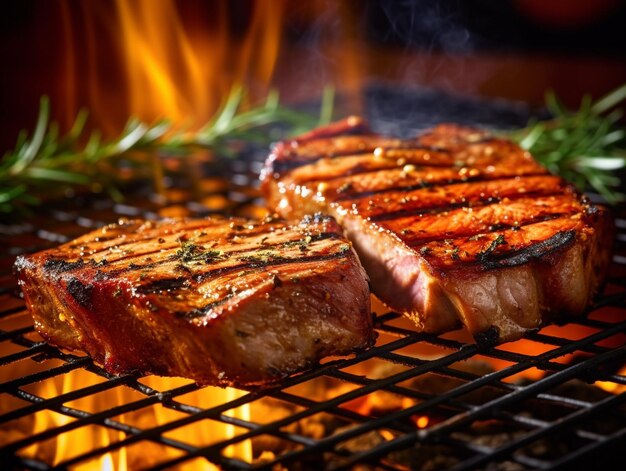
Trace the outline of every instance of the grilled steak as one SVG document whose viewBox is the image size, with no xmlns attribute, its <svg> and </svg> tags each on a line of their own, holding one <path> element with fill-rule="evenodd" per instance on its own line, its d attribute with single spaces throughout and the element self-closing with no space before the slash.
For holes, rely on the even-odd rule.
<svg viewBox="0 0 626 471">
<path fill-rule="evenodd" d="M 125 221 L 105 227 L 57 248 L 17 259 L 15 270 L 37 330 L 48 341 L 61 347 L 85 351 L 112 373 L 121 373 L 134 371 L 191 378 L 202 384 L 233 385 L 257 385 L 273 381 L 314 364 L 325 356 L 347 353 L 370 346 L 373 340 L 367 278 L 353 250 L 335 221 L 326 216 L 306 217 L 296 227 L 277 221 L 252 222 L 244 219 L 171 220 L 158 222 Z"/>
<path fill-rule="evenodd" d="M 478 341 L 503 341 L 519 338 L 526 331 L 564 315 L 580 315 L 597 292 L 610 255 L 611 223 L 604 209 L 591 204 L 563 179 L 550 174 L 518 145 L 477 130 L 450 125 L 439 126 L 414 139 L 403 140 L 372 134 L 363 121 L 355 117 L 276 145 L 262 173 L 262 187 L 271 208 L 288 218 L 320 210 L 335 217 L 347 232 L 371 279 L 374 293 L 389 306 L 410 316 L 422 331 L 438 333 L 453 329 L 462 322 Z"/>
</svg>

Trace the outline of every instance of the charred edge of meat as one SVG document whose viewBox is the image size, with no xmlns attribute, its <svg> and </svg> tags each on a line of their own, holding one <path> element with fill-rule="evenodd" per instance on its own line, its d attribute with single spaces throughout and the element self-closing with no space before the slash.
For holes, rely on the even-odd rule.
<svg viewBox="0 0 626 471">
<path fill-rule="evenodd" d="M 489 258 L 499 245 L 504 245 L 507 243 L 503 234 L 499 234 L 484 251 L 481 252 L 476 255 L 476 257 L 480 263 L 489 263 Z"/>
<path fill-rule="evenodd" d="M 51 259 L 46 260 L 43 266 L 44 270 L 55 273 L 62 273 L 82 268 L 85 266 L 84 260 L 80 259 L 74 262 L 69 262 L 65 260 L 61 259 Z"/>
<path fill-rule="evenodd" d="M 93 285 L 87 285 L 83 283 L 75 277 L 71 277 L 67 282 L 67 290 L 71 296 L 75 299 L 78 304 L 88 309 L 92 309 L 92 297 Z"/>
<path fill-rule="evenodd" d="M 125 273 L 133 272 L 134 271 L 145 270 L 155 268 L 159 265 L 167 262 L 167 259 L 159 262 L 152 262 L 145 264 L 130 263 L 127 267 L 116 268 L 109 271 L 107 273 L 110 278 L 118 277 Z"/>
<path fill-rule="evenodd" d="M 97 281 L 104 281 L 110 279 L 110 274 L 101 270 L 96 270 L 96 272 L 94 276 L 94 280 Z"/>
<path fill-rule="evenodd" d="M 283 286 L 283 282 L 282 281 L 278 275 L 274 274 L 272 277 L 272 281 L 273 285 L 274 288 L 278 288 Z"/>
<path fill-rule="evenodd" d="M 175 312 L 175 316 L 180 318 L 184 318 L 191 319 L 205 316 L 210 313 L 211 310 L 224 304 L 236 295 L 236 292 L 229 292 L 220 299 L 205 305 L 199 308 L 194 309 L 190 311 L 179 311 Z"/>
<path fill-rule="evenodd" d="M 482 267 L 487 270 L 522 265 L 534 259 L 540 258 L 573 244 L 576 239 L 576 231 L 571 230 L 569 231 L 561 231 L 549 238 L 545 240 L 519 250 L 510 252 L 498 257 L 492 257 L 493 252 L 498 245 L 505 243 L 503 235 L 499 235 L 486 250 L 477 256 Z"/>
<path fill-rule="evenodd" d="M 474 337 L 478 345 L 483 348 L 487 347 L 491 347 L 499 343 L 500 332 L 498 327 L 492 324 L 487 330 L 480 332 L 475 333 Z"/>
<path fill-rule="evenodd" d="M 182 277 L 177 277 L 175 278 L 168 278 L 157 280 L 151 281 L 147 284 L 141 285 L 136 288 L 136 291 L 141 294 L 152 294 L 159 293 L 165 291 L 173 291 L 189 286 L 190 282 L 188 278 Z"/>
</svg>

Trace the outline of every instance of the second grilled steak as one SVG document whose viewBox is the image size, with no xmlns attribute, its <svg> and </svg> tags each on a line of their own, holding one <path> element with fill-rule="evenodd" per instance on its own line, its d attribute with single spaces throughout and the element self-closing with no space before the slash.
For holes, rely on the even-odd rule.
<svg viewBox="0 0 626 471">
<path fill-rule="evenodd" d="M 286 218 L 321 210 L 336 217 L 353 243 L 372 281 L 374 293 L 391 307 L 410 316 L 422 331 L 439 333 L 464 324 L 479 341 L 503 341 L 519 338 L 524 332 L 563 315 L 580 315 L 600 286 L 610 256 L 611 222 L 603 208 L 591 204 L 564 180 L 549 173 L 517 145 L 476 130 L 443 124 L 415 139 L 403 140 L 372 134 L 361 119 L 349 119 L 278 144 L 268 160 L 262 176 L 262 186 L 271 208 Z"/>
<path fill-rule="evenodd" d="M 243 219 L 215 219 L 148 221 L 128 221 L 104 227 L 60 247 L 17 259 L 15 270 L 37 330 L 47 340 L 56 346 L 86 351 L 112 373 L 139 372 L 191 378 L 202 384 L 231 385 L 261 385 L 313 365 L 325 356 L 343 354 L 368 347 L 373 341 L 367 278 L 351 246 L 334 220 L 321 216 L 306 218 L 295 227 L 279 221 L 255 222 Z"/>
</svg>

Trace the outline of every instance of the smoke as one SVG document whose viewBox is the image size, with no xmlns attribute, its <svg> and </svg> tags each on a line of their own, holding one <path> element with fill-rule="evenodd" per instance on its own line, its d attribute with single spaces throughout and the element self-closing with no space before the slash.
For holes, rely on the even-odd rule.
<svg viewBox="0 0 626 471">
<path fill-rule="evenodd" d="M 278 64 L 288 79 L 279 82 L 293 87 L 289 96 L 300 102 L 318 98 L 325 85 L 334 85 L 338 92 L 335 104 L 336 117 L 351 113 L 371 113 L 372 102 L 368 95 L 372 93 L 372 86 L 385 85 L 391 89 L 412 89 L 417 92 L 429 90 L 442 91 L 456 95 L 477 95 L 481 85 L 491 78 L 498 66 L 492 58 L 484 59 L 483 51 L 487 40 L 477 31 L 483 31 L 500 7 L 490 7 L 479 1 L 470 5 L 460 0 L 388 0 L 342 1 L 316 0 L 291 6 L 287 13 L 286 50 L 297 51 L 296 55 Z M 422 102 L 402 103 L 407 119 L 414 115 L 424 122 Z M 446 116 L 446 110 L 437 108 L 450 105 L 449 100 L 435 100 L 429 103 L 430 112 L 438 116 Z M 381 97 L 380 86 L 376 93 Z"/>
<path fill-rule="evenodd" d="M 410 0 L 395 1 L 389 0 L 380 0 L 379 5 L 388 23 L 386 38 L 381 38 L 386 41 L 397 42 L 405 45 L 407 49 L 420 49 L 429 52 L 440 52 L 452 54 L 468 54 L 475 50 L 477 39 L 476 35 L 471 34 L 466 24 L 463 6 L 460 1 Z"/>
<path fill-rule="evenodd" d="M 391 134 L 410 136 L 418 130 L 443 122 L 452 122 L 489 127 L 509 128 L 525 124 L 529 118 L 527 107 L 499 100 L 479 98 L 491 80 L 498 76 L 502 62 L 508 60 L 503 55 L 493 54 L 493 49 L 506 50 L 506 43 L 495 41 L 499 47 L 493 48 L 494 37 L 502 36 L 506 26 L 496 19 L 506 18 L 506 8 L 481 1 L 465 2 L 458 0 L 373 0 L 369 3 L 374 6 L 368 13 L 368 24 L 373 25 L 369 31 L 368 42 L 384 50 L 392 51 L 386 70 L 378 70 L 368 90 L 366 108 L 370 119 L 380 131 Z M 507 36 L 516 33 L 506 31 Z"/>
<path fill-rule="evenodd" d="M 463 2 L 459 0 L 377 0 L 380 18 L 374 31 L 378 31 L 371 40 L 389 48 L 394 48 L 401 51 L 396 60 L 387 72 L 387 76 L 400 83 L 417 88 L 424 87 L 464 95 L 477 95 L 482 85 L 497 73 L 494 61 L 485 58 L 483 53 L 487 42 L 480 32 L 485 30 L 484 25 L 488 26 L 496 7 L 485 6 L 483 2 Z"/>
</svg>

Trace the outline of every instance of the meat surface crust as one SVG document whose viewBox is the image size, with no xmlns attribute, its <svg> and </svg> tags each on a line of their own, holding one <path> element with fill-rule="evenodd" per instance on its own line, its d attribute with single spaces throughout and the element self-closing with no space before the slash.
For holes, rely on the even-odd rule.
<svg viewBox="0 0 626 471">
<path fill-rule="evenodd" d="M 202 384 L 247 386 L 265 384 L 314 365 L 324 356 L 345 354 L 369 347 L 374 339 L 370 309 L 368 279 L 351 246 L 334 220 L 326 216 L 305 217 L 297 226 L 270 220 L 253 222 L 245 219 L 227 219 L 169 220 L 157 222 L 133 220 L 107 226 L 59 247 L 16 259 L 14 269 L 37 330 L 47 341 L 60 347 L 85 351 L 112 373 L 140 372 L 191 378 Z"/>
<path fill-rule="evenodd" d="M 564 180 L 551 174 L 516 144 L 479 130 L 452 125 L 440 125 L 413 139 L 404 140 L 372 134 L 363 120 L 352 117 L 275 146 L 262 173 L 262 188 L 270 208 L 288 219 L 320 211 L 335 217 L 352 241 L 372 281 L 372 291 L 390 307 L 411 317 L 423 332 L 442 333 L 464 324 L 477 340 L 490 343 L 517 339 L 529 330 L 564 316 L 581 315 L 601 287 L 612 244 L 612 222 L 605 209 L 591 203 Z"/>
</svg>

